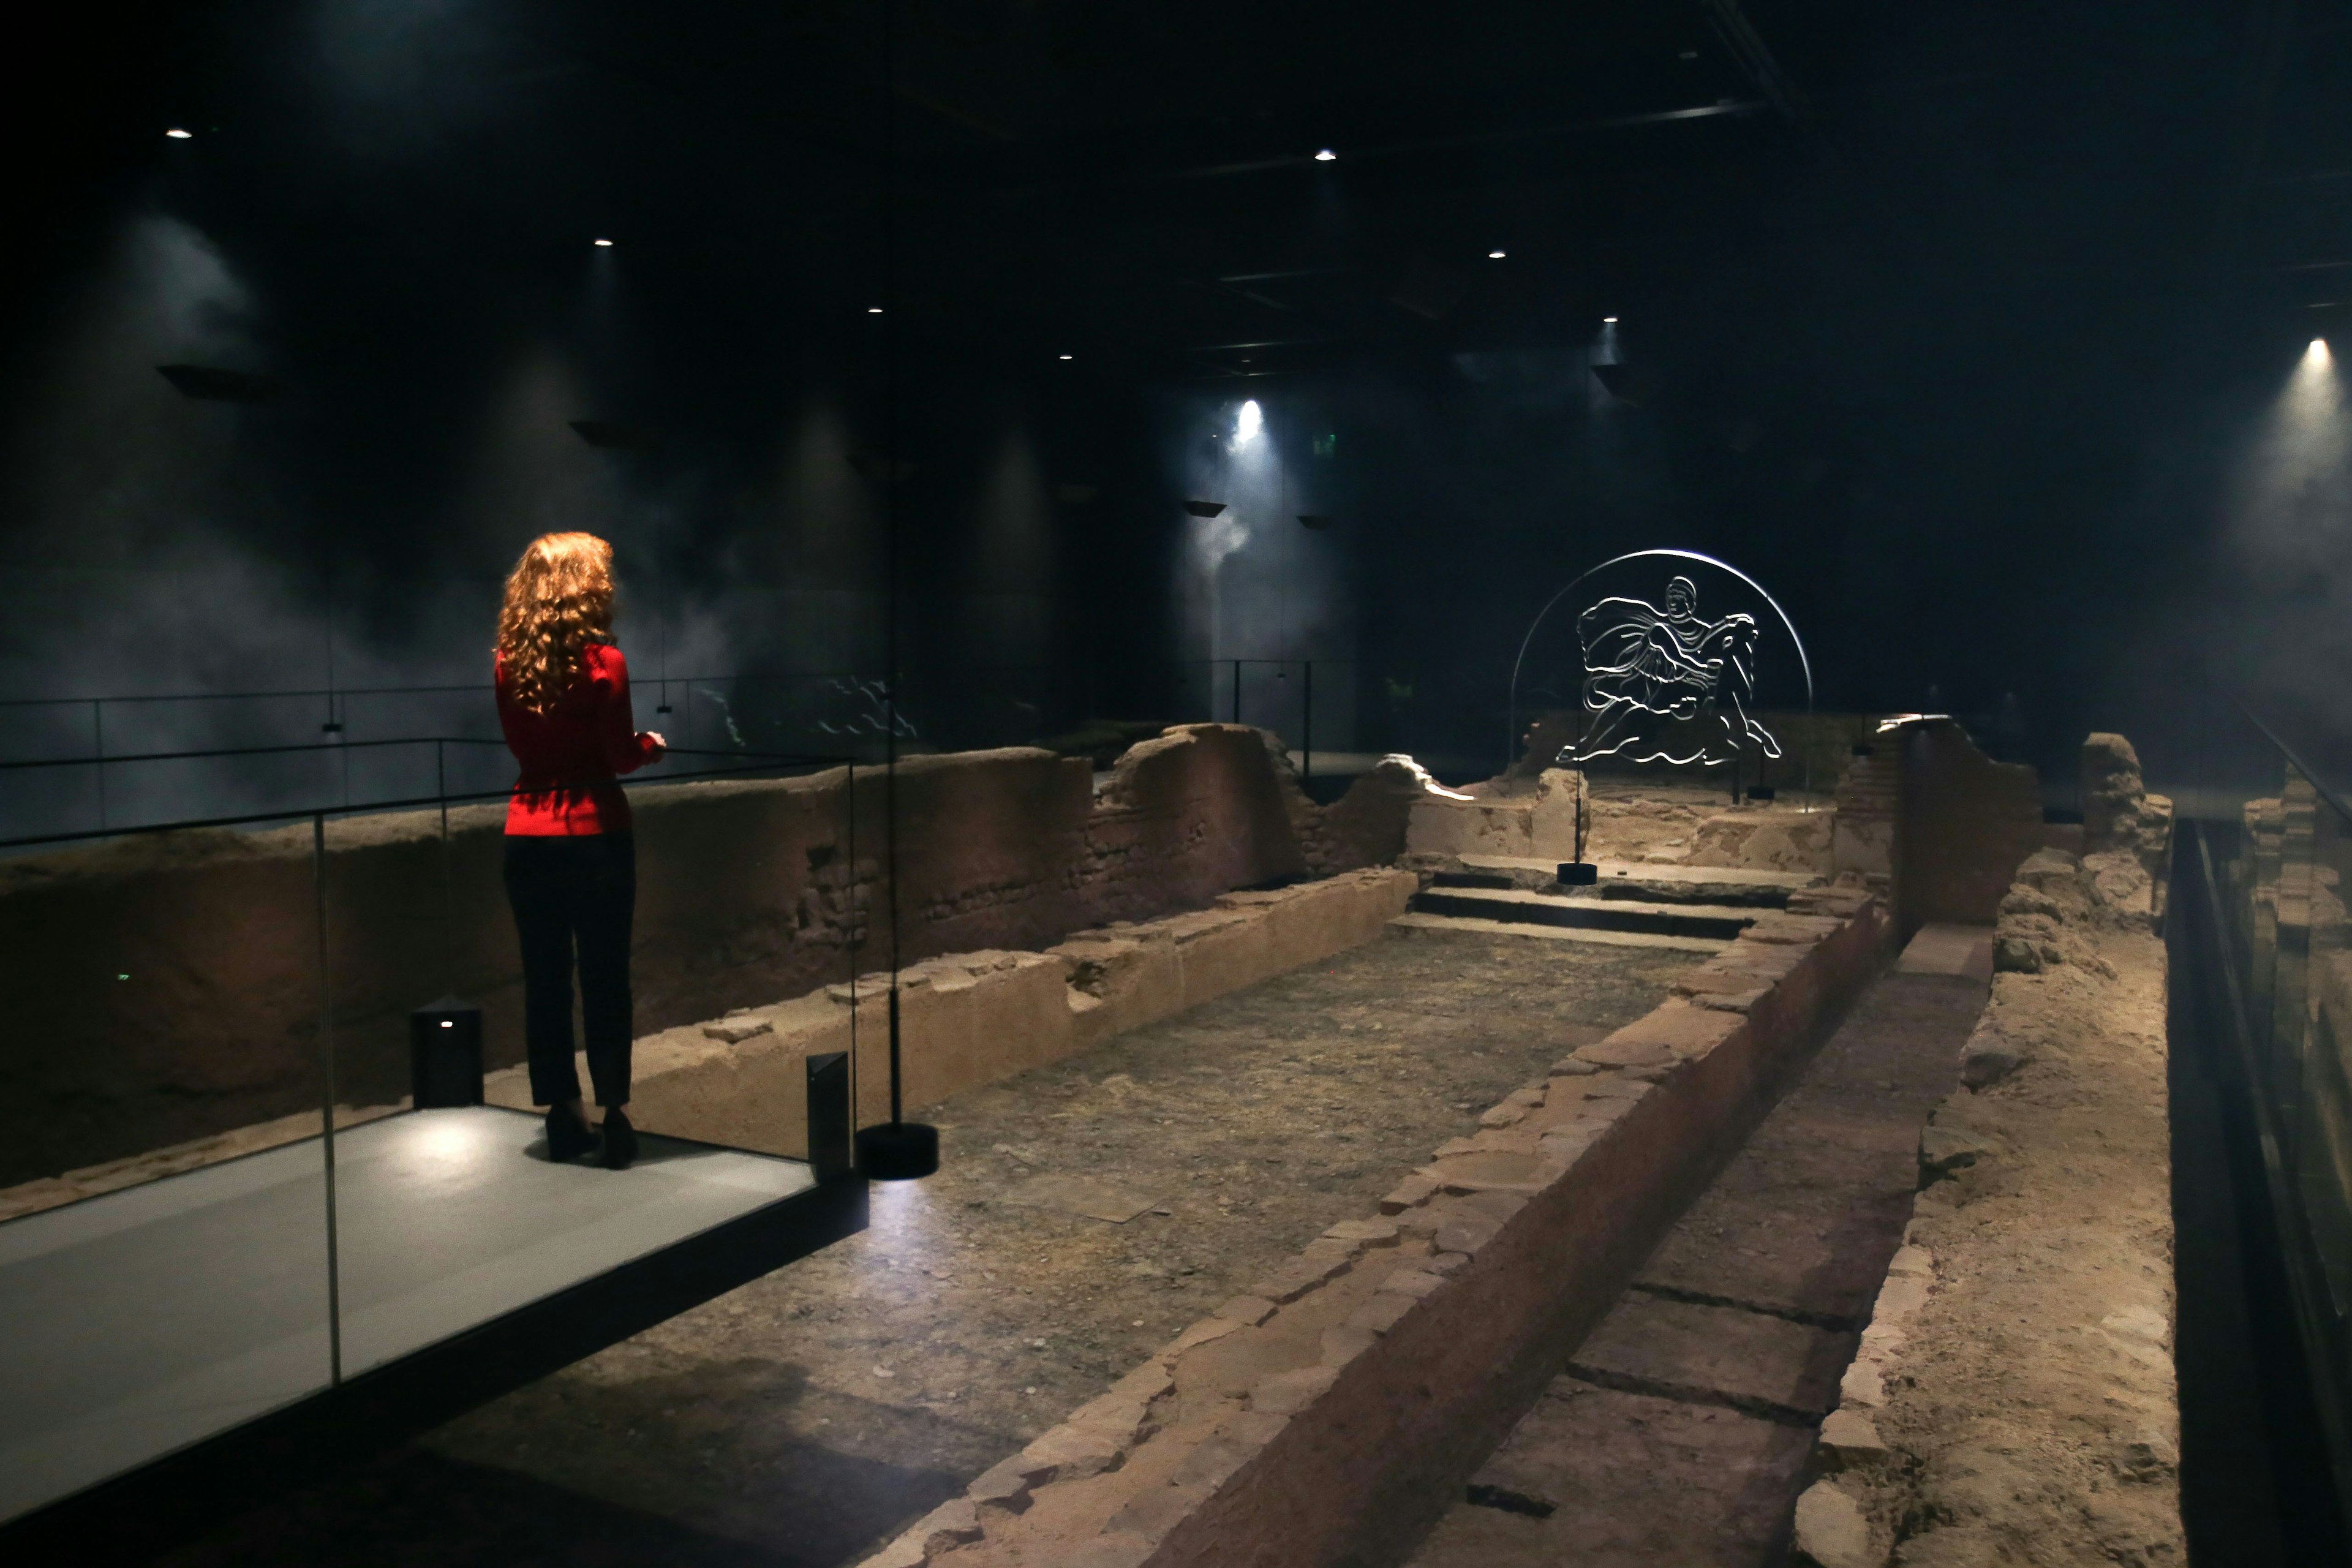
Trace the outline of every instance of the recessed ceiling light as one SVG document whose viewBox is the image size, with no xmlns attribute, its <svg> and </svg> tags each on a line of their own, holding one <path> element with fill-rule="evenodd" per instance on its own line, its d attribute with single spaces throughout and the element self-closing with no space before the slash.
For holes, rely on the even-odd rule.
<svg viewBox="0 0 2352 1568">
<path fill-rule="evenodd" d="M 1336 161 L 1337 153 L 1329 148 L 1319 149 L 1313 156 L 1317 162 L 1328 162 Z"/>
<path fill-rule="evenodd" d="M 1619 319 L 1617 316 L 1612 315 L 1603 318 L 1604 324 L 1618 324 Z"/>
<path fill-rule="evenodd" d="M 1507 253 L 1501 249 L 1493 249 L 1486 254 L 1489 259 L 1502 259 L 1506 258 Z"/>
<path fill-rule="evenodd" d="M 600 247 L 612 247 L 614 242 L 611 238 L 598 237 L 592 242 L 594 246 Z"/>
<path fill-rule="evenodd" d="M 191 139 L 194 133 L 184 128 L 169 128 L 164 133 L 169 139 L 183 140 Z"/>
<path fill-rule="evenodd" d="M 1066 362 L 1073 360 L 1074 356 L 1067 353 L 1064 353 L 1057 356 L 1059 360 Z"/>
<path fill-rule="evenodd" d="M 884 313 L 884 307 L 876 306 L 868 308 L 868 314 L 880 314 Z"/>
</svg>

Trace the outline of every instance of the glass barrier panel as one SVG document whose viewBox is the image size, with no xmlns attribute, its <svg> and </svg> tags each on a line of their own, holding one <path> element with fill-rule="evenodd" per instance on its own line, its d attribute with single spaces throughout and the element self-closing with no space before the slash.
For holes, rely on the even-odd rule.
<svg viewBox="0 0 2352 1568">
<path fill-rule="evenodd" d="M 2210 714 L 2179 805 L 2184 820 L 2194 821 L 2211 857 L 2230 963 L 2237 977 L 2250 1055 L 2248 1089 L 2278 1166 L 2281 1238 L 2301 1288 L 2307 1323 L 2332 1342 L 2336 1365 L 2352 1340 L 2352 1068 L 2346 1048 L 2352 1037 L 2352 942 L 2347 942 L 2344 872 L 2352 862 L 2352 828 L 2321 780 L 2308 774 L 2242 713 Z"/>
<path fill-rule="evenodd" d="M 747 987 L 740 965 L 712 965 L 704 926 L 731 928 L 774 904 L 788 883 L 757 847 L 801 818 L 772 782 L 728 791 L 667 791 L 656 782 L 631 788 L 631 831 L 509 837 L 505 795 L 346 816 L 326 824 L 327 923 L 335 1091 L 350 1120 L 336 1140 L 337 1298 L 343 1373 L 352 1377 L 425 1351 L 492 1319 L 536 1306 L 809 1186 L 802 1063 L 824 1032 L 773 1033 L 722 1062 L 700 1026 L 739 1007 L 788 999 Z M 669 776 L 755 781 L 750 762 L 726 753 L 676 758 Z"/>
<path fill-rule="evenodd" d="M 15 847 L 0 868 L 0 1016 L 8 1019 L 7 1093 L 0 1098 L 0 1520 L 15 1517 L 325 1388 L 333 1378 L 315 834 L 309 820 L 297 826 L 160 832 Z"/>
</svg>

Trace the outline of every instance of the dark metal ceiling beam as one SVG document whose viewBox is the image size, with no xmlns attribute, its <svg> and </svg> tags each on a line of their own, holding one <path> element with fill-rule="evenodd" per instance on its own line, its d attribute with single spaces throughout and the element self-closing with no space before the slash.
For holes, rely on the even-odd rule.
<svg viewBox="0 0 2352 1568">
<path fill-rule="evenodd" d="M 1347 146 L 1340 155 L 1348 162 L 1517 141 L 1752 114 L 1771 107 L 1766 100 L 1743 99 L 1681 109 L 1362 146 Z M 1295 153 L 1134 176 L 1139 179 L 1193 180 L 1318 165 L 1312 153 Z"/>
<path fill-rule="evenodd" d="M 1781 68 L 1773 54 L 1741 10 L 1737 0 L 1703 0 L 1722 41 L 1759 90 L 1789 122 L 1797 123 L 1808 119 L 1811 111 L 1805 97 Z"/>
</svg>

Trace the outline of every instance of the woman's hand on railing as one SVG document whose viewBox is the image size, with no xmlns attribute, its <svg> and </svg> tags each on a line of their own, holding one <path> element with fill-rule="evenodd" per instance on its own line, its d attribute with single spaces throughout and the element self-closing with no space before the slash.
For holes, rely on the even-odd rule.
<svg viewBox="0 0 2352 1568">
<path fill-rule="evenodd" d="M 652 753 L 647 759 L 648 762 L 657 762 L 667 750 L 667 740 L 659 731 L 644 731 L 641 738 L 651 744 Z"/>
</svg>

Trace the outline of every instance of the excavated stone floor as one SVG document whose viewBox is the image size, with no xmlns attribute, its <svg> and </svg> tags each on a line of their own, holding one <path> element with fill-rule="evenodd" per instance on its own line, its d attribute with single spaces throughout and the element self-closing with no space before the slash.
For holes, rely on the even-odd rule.
<svg viewBox="0 0 2352 1568">
<path fill-rule="evenodd" d="M 943 1171 L 923 1184 L 877 1189 L 871 1229 L 503 1398 L 363 1466 L 201 1533 L 155 1560 L 187 1568 L 236 1563 L 504 1564 L 828 1565 L 853 1563 L 1339 1219 L 1361 1216 L 1437 1143 L 1474 1130 L 1478 1113 L 1560 1057 L 1649 1011 L 1696 954 L 1435 931 L 1392 936 L 1114 1040 L 1092 1053 L 956 1097 L 931 1112 L 943 1135 Z"/>
<path fill-rule="evenodd" d="M 1937 974 L 1892 974 L 1874 985 L 1722 1173 L 1660 1243 L 1630 1288 L 1412 1557 L 1412 1568 L 1529 1568 L 1570 1562 L 1599 1568 L 1761 1568 L 1779 1561 L 1820 1420 L 1837 1400 L 1840 1382 L 1910 1214 L 1920 1126 L 1951 1083 L 1958 1054 L 1984 1005 L 1986 987 L 1976 980 Z"/>
</svg>

